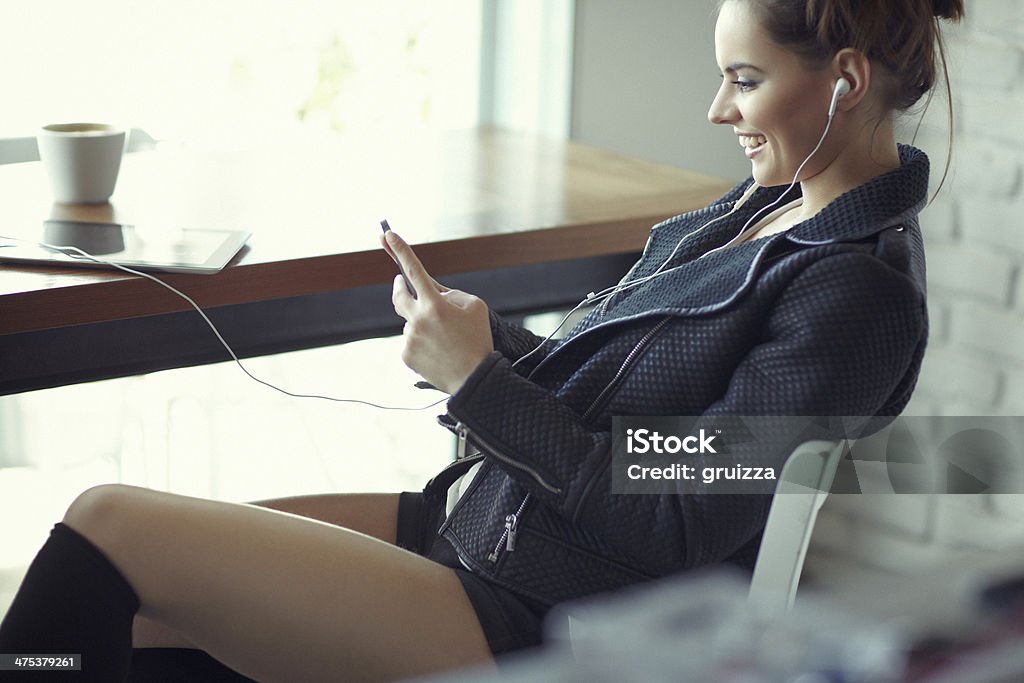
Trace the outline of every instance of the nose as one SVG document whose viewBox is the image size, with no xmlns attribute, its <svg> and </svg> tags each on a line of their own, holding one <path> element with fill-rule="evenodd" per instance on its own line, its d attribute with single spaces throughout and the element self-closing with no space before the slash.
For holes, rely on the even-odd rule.
<svg viewBox="0 0 1024 683">
<path fill-rule="evenodd" d="M 728 84 L 723 80 L 722 84 L 711 104 L 707 115 L 710 122 L 716 124 L 733 124 L 739 119 L 739 113 L 733 101 L 728 88 Z"/>
</svg>

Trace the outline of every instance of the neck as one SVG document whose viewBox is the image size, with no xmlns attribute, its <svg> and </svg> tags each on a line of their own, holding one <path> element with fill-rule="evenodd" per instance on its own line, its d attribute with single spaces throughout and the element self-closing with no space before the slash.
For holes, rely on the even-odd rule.
<svg viewBox="0 0 1024 683">
<path fill-rule="evenodd" d="M 899 168 L 900 160 L 891 119 L 878 124 L 872 123 L 863 124 L 858 135 L 844 137 L 839 129 L 836 139 L 842 141 L 843 147 L 832 151 L 833 158 L 823 171 L 801 182 L 801 186 L 804 202 L 801 208 L 801 220 L 810 218 L 838 197 L 878 176 Z"/>
</svg>

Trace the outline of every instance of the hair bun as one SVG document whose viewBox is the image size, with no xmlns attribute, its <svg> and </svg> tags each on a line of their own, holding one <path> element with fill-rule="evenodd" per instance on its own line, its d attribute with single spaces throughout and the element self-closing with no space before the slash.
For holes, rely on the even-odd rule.
<svg viewBox="0 0 1024 683">
<path fill-rule="evenodd" d="M 931 0 L 933 16 L 953 21 L 959 21 L 964 15 L 964 0 Z"/>
</svg>

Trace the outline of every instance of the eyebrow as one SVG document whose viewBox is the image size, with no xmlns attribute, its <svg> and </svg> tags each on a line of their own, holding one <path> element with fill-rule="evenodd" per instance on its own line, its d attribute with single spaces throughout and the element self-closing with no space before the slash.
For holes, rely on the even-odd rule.
<svg viewBox="0 0 1024 683">
<path fill-rule="evenodd" d="M 763 73 L 763 70 L 756 66 L 752 64 L 740 62 L 736 62 L 729 65 L 723 69 L 727 72 L 731 72 L 735 73 L 742 69 L 753 70 L 758 72 Z"/>
</svg>

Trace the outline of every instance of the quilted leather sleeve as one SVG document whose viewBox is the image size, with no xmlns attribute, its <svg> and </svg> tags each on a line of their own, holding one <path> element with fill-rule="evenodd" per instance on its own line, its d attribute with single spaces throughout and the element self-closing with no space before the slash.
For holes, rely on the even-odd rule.
<svg viewBox="0 0 1024 683">
<path fill-rule="evenodd" d="M 726 558 L 760 533 L 770 501 L 763 495 L 615 495 L 611 493 L 611 432 L 590 428 L 554 394 L 518 375 L 500 352 L 485 360 L 448 402 L 450 414 L 465 425 L 495 462 L 551 509 L 657 571 L 694 567 Z M 864 416 L 898 413 L 910 397 L 927 334 L 927 317 L 923 294 L 908 277 L 866 253 L 841 253 L 813 261 L 795 276 L 776 301 L 757 346 L 738 365 L 722 398 L 708 407 L 702 419 L 725 415 Z M 667 558 L 648 543 L 650 529 L 677 529 L 683 557 Z M 670 338 L 653 347 L 640 362 L 661 364 L 665 372 L 681 372 L 666 355 L 673 349 Z M 761 448 L 752 443 L 750 453 L 738 453 L 739 459 L 756 464 Z M 670 325 L 667 334 L 680 333 Z M 833 433 L 831 437 L 857 436 Z"/>
<path fill-rule="evenodd" d="M 816 261 L 806 268 L 782 294 L 769 320 L 764 341 L 741 364 L 725 398 L 707 411 L 711 414 L 862 416 L 887 415 L 895 418 L 909 400 L 928 334 L 926 298 L 909 277 L 866 253 L 841 253 Z M 855 438 L 864 434 L 845 435 Z"/>
<path fill-rule="evenodd" d="M 558 343 L 553 340 L 545 342 L 543 338 L 520 326 L 513 324 L 494 312 L 490 310 L 490 323 L 494 348 L 503 356 L 513 362 L 532 352 L 544 342 L 544 347 L 539 349 L 517 366 L 523 374 L 527 373 Z"/>
</svg>

